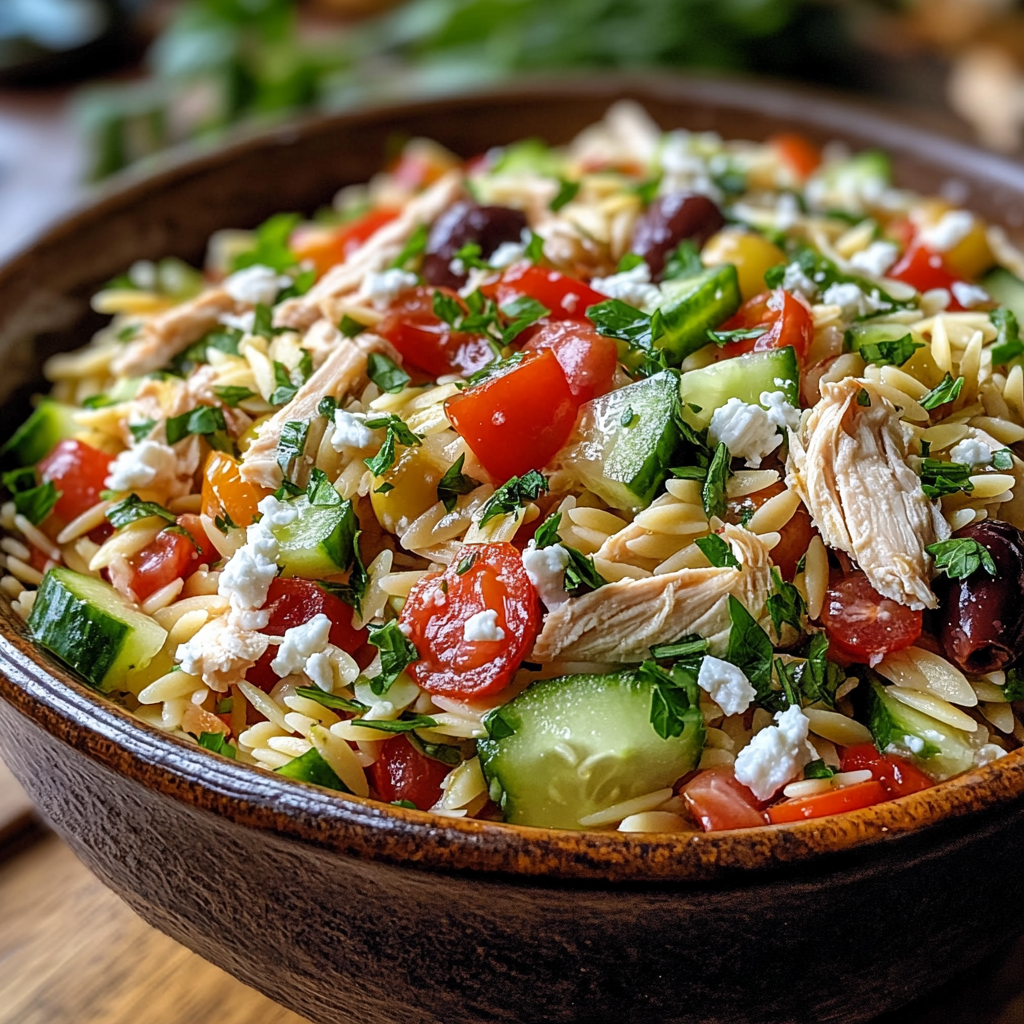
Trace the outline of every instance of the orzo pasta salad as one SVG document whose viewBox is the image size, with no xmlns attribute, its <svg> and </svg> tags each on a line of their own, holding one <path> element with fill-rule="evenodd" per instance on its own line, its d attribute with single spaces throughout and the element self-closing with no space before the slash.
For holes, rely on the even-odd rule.
<svg viewBox="0 0 1024 1024">
<path fill-rule="evenodd" d="M 1024 648 L 1024 339 L 1024 259 L 1001 230 L 949 201 L 896 189 L 883 153 L 819 149 L 795 134 L 756 143 L 657 128 L 639 108 L 622 104 L 563 149 L 528 140 L 463 161 L 429 141 L 413 140 L 387 170 L 310 221 L 282 213 L 255 230 L 217 233 L 202 272 L 171 259 L 137 263 L 93 299 L 112 320 L 84 348 L 49 360 L 52 391 L 4 446 L 3 589 L 36 642 L 138 718 L 212 751 L 309 784 L 439 813 L 550 827 L 651 832 L 742 828 L 815 818 L 895 799 L 1001 757 L 1024 741 L 1024 676 L 1015 668 Z"/>
</svg>

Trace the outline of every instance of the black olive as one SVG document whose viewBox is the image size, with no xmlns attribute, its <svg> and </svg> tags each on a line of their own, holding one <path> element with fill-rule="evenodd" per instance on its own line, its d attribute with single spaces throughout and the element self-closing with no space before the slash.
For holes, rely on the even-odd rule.
<svg viewBox="0 0 1024 1024">
<path fill-rule="evenodd" d="M 940 602 L 941 638 L 947 657 L 963 671 L 981 674 L 1006 668 L 1024 653 L 1024 533 L 1008 523 L 994 520 L 984 520 L 965 527 L 955 533 L 955 537 L 973 539 L 986 548 L 995 563 L 997 573 L 993 578 L 982 567 L 964 579 L 954 581 L 942 576 L 934 582 Z"/>
<path fill-rule="evenodd" d="M 429 285 L 458 288 L 467 282 L 468 273 L 455 274 L 450 265 L 457 252 L 469 242 L 480 245 L 482 259 L 487 259 L 503 242 L 519 242 L 528 222 L 522 211 L 502 206 L 480 206 L 464 200 L 455 203 L 434 222 L 428 235 L 421 275 Z"/>
<path fill-rule="evenodd" d="M 677 191 L 657 198 L 638 219 L 634 227 L 631 246 L 631 251 L 643 257 L 650 267 L 653 278 L 659 280 L 670 256 L 683 240 L 692 240 L 699 248 L 724 225 L 725 220 L 717 205 L 705 195 Z"/>
</svg>

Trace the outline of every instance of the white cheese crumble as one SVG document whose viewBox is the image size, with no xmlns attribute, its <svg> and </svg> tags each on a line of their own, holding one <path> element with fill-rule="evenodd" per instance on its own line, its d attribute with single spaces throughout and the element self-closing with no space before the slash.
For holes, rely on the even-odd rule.
<svg viewBox="0 0 1024 1024">
<path fill-rule="evenodd" d="M 808 277 L 798 263 L 791 263 L 786 266 L 780 286 L 787 292 L 800 295 L 810 302 L 814 302 L 819 290 L 818 285 Z"/>
<path fill-rule="evenodd" d="M 225 691 L 231 683 L 238 682 L 263 654 L 268 645 L 268 638 L 262 634 L 243 629 L 220 618 L 207 623 L 188 641 L 178 646 L 175 657 L 184 672 L 201 677 L 206 685 L 220 692 Z"/>
<path fill-rule="evenodd" d="M 708 693 L 712 699 L 726 715 L 740 714 L 746 711 L 757 693 L 740 667 L 707 654 L 702 661 L 697 680 L 699 687 Z"/>
<path fill-rule="evenodd" d="M 504 269 L 511 265 L 524 259 L 527 246 L 531 237 L 530 229 L 523 229 L 520 242 L 503 241 L 487 259 L 487 263 L 495 269 Z"/>
<path fill-rule="evenodd" d="M 712 445 L 724 443 L 733 457 L 745 459 L 747 467 L 758 468 L 763 458 L 777 448 L 783 441 L 768 413 L 759 406 L 748 404 L 737 398 L 730 398 L 726 404 L 714 411 L 709 428 L 709 440 Z"/>
<path fill-rule="evenodd" d="M 857 317 L 889 309 L 891 304 L 880 299 L 876 293 L 870 295 L 866 293 L 857 285 L 851 282 L 845 283 L 838 282 L 829 286 L 822 296 L 822 302 L 827 305 L 839 306 L 845 319 L 851 320 Z"/>
<path fill-rule="evenodd" d="M 403 291 L 416 287 L 419 279 L 416 274 L 396 268 L 392 268 L 379 272 L 370 272 L 366 274 L 362 288 L 364 296 L 378 305 L 386 306 L 393 302 Z"/>
<path fill-rule="evenodd" d="M 781 788 L 796 777 L 802 768 L 815 756 L 808 742 L 809 720 L 798 705 L 794 705 L 783 711 L 775 714 L 775 726 L 768 726 L 756 734 L 747 746 L 740 751 L 735 760 L 735 777 L 752 791 L 759 800 L 768 800 Z"/>
<path fill-rule="evenodd" d="M 854 254 L 849 261 L 851 267 L 862 272 L 874 277 L 882 277 L 896 262 L 899 250 L 894 243 L 886 241 L 875 241 L 861 251 Z"/>
<path fill-rule="evenodd" d="M 610 298 L 618 299 L 637 308 L 653 307 L 659 305 L 662 296 L 659 288 L 651 282 L 651 270 L 645 261 L 629 270 L 606 277 L 593 279 L 590 283 L 591 287 Z"/>
<path fill-rule="evenodd" d="M 373 441 L 373 432 L 364 425 L 365 415 L 360 413 L 353 414 L 337 408 L 334 418 L 334 428 L 331 439 L 331 444 L 335 451 L 340 452 L 347 447 L 362 449 L 368 446 Z"/>
<path fill-rule="evenodd" d="M 558 543 L 541 549 L 537 548 L 535 540 L 531 539 L 522 554 L 523 566 L 541 601 L 549 611 L 568 601 L 568 595 L 564 588 L 564 574 L 570 560 L 569 552 Z"/>
<path fill-rule="evenodd" d="M 322 653 L 329 642 L 329 635 L 332 623 L 328 616 L 322 613 L 318 613 L 305 623 L 286 630 L 276 655 L 271 664 L 271 668 L 280 678 L 305 672 L 309 658 L 313 655 Z"/>
<path fill-rule="evenodd" d="M 492 609 L 487 609 L 473 615 L 464 622 L 464 639 L 468 642 L 493 642 L 503 640 L 506 632 L 497 624 L 497 612 Z"/>
<path fill-rule="evenodd" d="M 993 460 L 992 450 L 986 443 L 974 438 L 965 438 L 956 444 L 949 452 L 950 459 L 954 462 L 961 463 L 971 466 L 990 465 Z"/>
<path fill-rule="evenodd" d="M 134 447 L 119 453 L 111 465 L 104 485 L 111 490 L 122 491 L 159 486 L 175 482 L 177 478 L 178 458 L 174 449 L 162 442 L 146 439 Z"/>
<path fill-rule="evenodd" d="M 918 237 L 927 247 L 939 252 L 946 252 L 960 242 L 972 230 L 974 223 L 974 215 L 964 210 L 952 210 L 945 213 L 937 223 L 921 230 Z"/>
<path fill-rule="evenodd" d="M 219 319 L 219 323 L 227 327 L 242 331 L 244 335 L 253 333 L 255 325 L 255 310 L 237 314 L 226 313 L 221 315 Z"/>
<path fill-rule="evenodd" d="M 263 265 L 254 265 L 238 271 L 226 278 L 223 285 L 224 289 L 235 301 L 248 304 L 272 306 L 280 290 L 287 287 L 292 283 L 290 278 L 279 274 L 271 268 Z"/>
<path fill-rule="evenodd" d="M 966 309 L 970 309 L 982 303 L 989 302 L 991 298 L 988 292 L 982 287 L 965 282 L 956 281 L 951 286 L 952 294 L 958 303 Z"/>
<path fill-rule="evenodd" d="M 790 404 L 784 392 L 780 391 L 766 392 L 760 394 L 759 401 L 765 409 L 768 417 L 777 427 L 795 430 L 799 427 L 802 411 Z"/>
</svg>

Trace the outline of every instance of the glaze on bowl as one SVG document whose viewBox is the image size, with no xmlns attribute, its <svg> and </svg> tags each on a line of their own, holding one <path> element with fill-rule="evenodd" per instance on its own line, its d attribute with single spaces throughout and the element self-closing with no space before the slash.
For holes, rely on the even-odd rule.
<svg viewBox="0 0 1024 1024">
<path fill-rule="evenodd" d="M 910 797 L 830 819 L 729 833 L 668 835 L 563 832 L 444 818 L 332 793 L 225 760 L 149 728 L 83 686 L 25 638 L 22 622 L 0 603 L 0 754 L 55 828 L 90 868 L 149 922 L 234 975 L 318 1024 L 482 1024 L 490 1021 L 697 1024 L 857 1021 L 900 1005 L 978 961 L 1019 932 L 1024 894 L 1024 750 Z M 478 96 L 375 109 L 278 128 L 140 179 L 128 178 L 0 270 L 0 387 L 4 434 L 20 421 L 46 355 L 81 344 L 100 323 L 87 304 L 93 290 L 135 260 L 173 254 L 196 262 L 214 229 L 254 225 L 280 209 L 314 210 L 343 185 L 364 181 L 382 165 L 389 137 L 427 135 L 466 156 L 531 135 L 563 143 L 622 96 L 636 98 L 667 128 L 683 127 L 756 140 L 793 128 L 820 142 L 835 139 L 891 152 L 898 185 L 939 192 L 1014 232 L 1024 220 L 1024 168 L 899 121 L 815 94 L 764 85 L 670 78 L 608 79 L 518 86 Z"/>
</svg>

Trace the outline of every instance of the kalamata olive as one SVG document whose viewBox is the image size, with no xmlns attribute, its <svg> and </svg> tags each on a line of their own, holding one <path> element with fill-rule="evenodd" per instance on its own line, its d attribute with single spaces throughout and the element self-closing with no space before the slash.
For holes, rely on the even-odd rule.
<svg viewBox="0 0 1024 1024">
<path fill-rule="evenodd" d="M 459 201 L 453 205 L 436 220 L 431 228 L 425 250 L 422 274 L 428 284 L 453 288 L 460 288 L 467 280 L 467 273 L 455 274 L 450 265 L 457 252 L 468 243 L 477 243 L 481 250 L 481 258 L 486 259 L 504 242 L 519 242 L 528 223 L 522 211 L 502 206 L 480 206 L 468 201 Z"/>
<path fill-rule="evenodd" d="M 954 537 L 973 539 L 986 548 L 994 561 L 997 571 L 994 577 L 981 568 L 962 580 L 951 580 L 944 576 L 935 581 L 935 590 L 940 600 L 941 638 L 947 657 L 962 670 L 977 674 L 1003 669 L 1024 653 L 1024 533 L 1007 522 L 984 520 L 957 531 Z"/>
<path fill-rule="evenodd" d="M 632 234 L 631 251 L 643 257 L 650 267 L 653 278 L 659 281 L 670 255 L 686 239 L 692 240 L 699 248 L 725 224 L 724 217 L 716 204 L 706 196 L 687 192 L 675 192 L 657 198 L 637 220 Z"/>
</svg>

